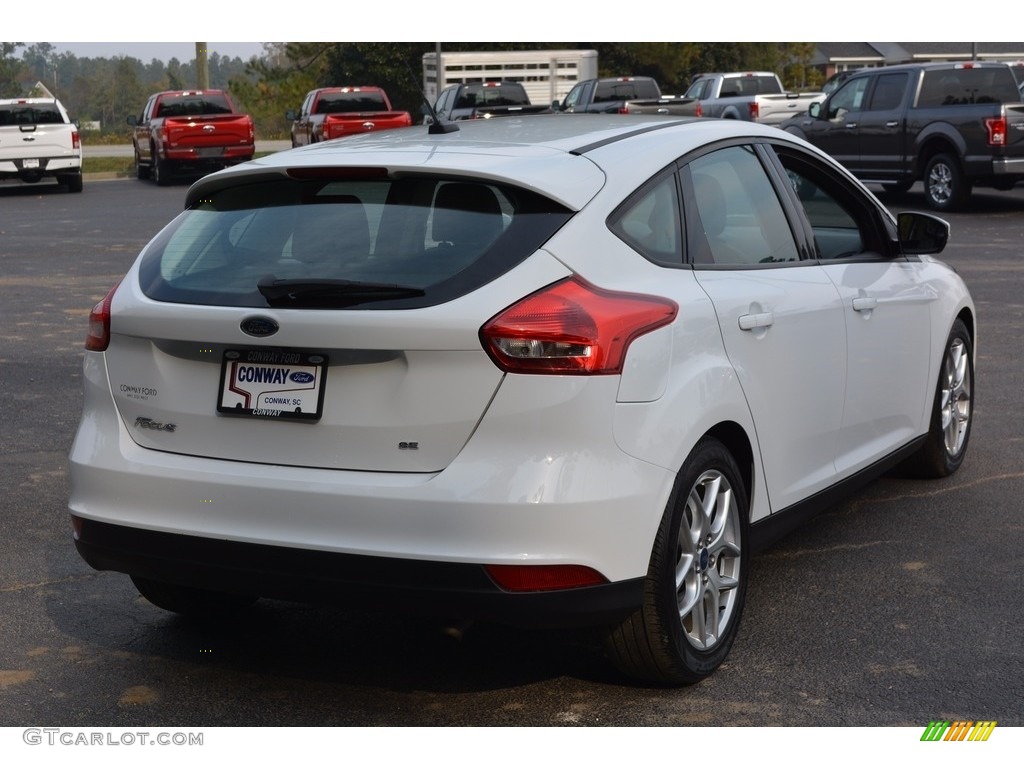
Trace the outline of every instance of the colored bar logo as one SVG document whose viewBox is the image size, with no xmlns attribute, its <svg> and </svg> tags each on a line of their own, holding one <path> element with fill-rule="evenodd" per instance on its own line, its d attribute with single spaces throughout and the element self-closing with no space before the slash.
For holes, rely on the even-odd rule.
<svg viewBox="0 0 1024 768">
<path fill-rule="evenodd" d="M 930 721 L 921 737 L 920 741 L 987 741 L 997 724 L 997 721 L 980 721 L 976 723 L 972 721 Z"/>
</svg>

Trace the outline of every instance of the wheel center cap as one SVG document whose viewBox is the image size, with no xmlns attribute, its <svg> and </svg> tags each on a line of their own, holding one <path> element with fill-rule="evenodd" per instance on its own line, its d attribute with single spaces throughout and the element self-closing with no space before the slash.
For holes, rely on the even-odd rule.
<svg viewBox="0 0 1024 768">
<path fill-rule="evenodd" d="M 699 558 L 700 568 L 702 571 L 707 569 L 709 563 L 710 557 L 708 549 L 706 548 L 701 550 Z"/>
</svg>

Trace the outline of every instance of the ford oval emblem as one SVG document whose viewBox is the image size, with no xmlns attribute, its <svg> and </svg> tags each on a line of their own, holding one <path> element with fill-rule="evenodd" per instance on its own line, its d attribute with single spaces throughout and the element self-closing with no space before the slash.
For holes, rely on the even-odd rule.
<svg viewBox="0 0 1024 768">
<path fill-rule="evenodd" d="M 279 329 L 278 323 L 270 318 L 258 316 L 244 319 L 240 324 L 241 330 L 248 335 L 256 337 L 266 337 L 275 334 Z"/>
<path fill-rule="evenodd" d="M 304 384 L 312 382 L 315 377 L 310 373 L 303 371 L 296 371 L 289 376 L 289 379 L 295 383 Z"/>
</svg>

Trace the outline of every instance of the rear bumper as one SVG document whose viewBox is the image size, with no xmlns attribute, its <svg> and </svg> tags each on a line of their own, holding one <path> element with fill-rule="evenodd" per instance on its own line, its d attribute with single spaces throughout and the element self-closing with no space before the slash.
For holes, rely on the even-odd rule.
<svg viewBox="0 0 1024 768">
<path fill-rule="evenodd" d="M 999 176 L 1014 175 L 1019 176 L 1024 180 L 1024 158 L 997 158 L 992 161 L 992 170 L 995 175 Z"/>
<path fill-rule="evenodd" d="M 0 179 L 17 178 L 28 180 L 37 180 L 43 177 L 53 177 L 57 175 L 72 175 L 81 173 L 81 156 L 62 156 L 60 157 L 43 157 L 34 160 L 39 164 L 35 167 L 26 167 L 24 159 L 0 161 Z"/>
<path fill-rule="evenodd" d="M 168 583 L 279 599 L 318 603 L 354 605 L 371 609 L 457 618 L 486 619 L 514 625 L 545 627 L 582 626 L 612 623 L 626 616 L 642 602 L 643 578 L 586 588 L 514 594 L 498 589 L 480 565 L 409 560 L 301 550 L 152 531 L 77 518 L 75 546 L 88 564 L 99 570 L 113 570 Z"/>
<path fill-rule="evenodd" d="M 565 386 L 584 390 L 577 394 L 585 418 L 556 399 L 548 410 L 539 407 L 552 384 L 531 376 L 508 382 L 501 405 L 496 401 L 460 454 L 443 471 L 431 473 L 336 470 L 203 458 L 144 448 L 133 441 L 112 401 L 102 353 L 86 353 L 84 413 L 69 455 L 70 513 L 83 522 L 78 548 L 91 565 L 175 583 L 301 600 L 353 594 L 390 595 L 388 602 L 452 616 L 479 616 L 519 623 L 600 623 L 638 606 L 654 540 L 676 473 L 624 454 L 610 436 L 617 380 L 610 377 L 565 381 Z M 492 583 L 481 566 L 580 564 L 605 576 L 606 586 L 541 593 L 505 593 Z"/>
<path fill-rule="evenodd" d="M 199 165 L 206 164 L 235 164 L 248 161 L 253 158 L 255 151 L 254 144 L 219 147 L 211 147 L 161 148 L 160 154 L 163 159 L 177 163 L 187 163 Z"/>
</svg>

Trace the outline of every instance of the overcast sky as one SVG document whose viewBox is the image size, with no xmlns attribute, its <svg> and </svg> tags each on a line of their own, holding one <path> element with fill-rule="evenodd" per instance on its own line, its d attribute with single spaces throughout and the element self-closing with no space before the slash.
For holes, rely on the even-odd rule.
<svg viewBox="0 0 1024 768">
<path fill-rule="evenodd" d="M 68 51 L 79 57 L 95 58 L 100 57 L 110 58 L 118 56 L 132 56 L 147 64 L 154 58 L 167 63 L 173 57 L 182 62 L 188 62 L 196 57 L 195 42 L 53 42 L 48 40 L 60 52 Z M 214 53 L 231 58 L 238 57 L 245 61 L 252 57 L 261 55 L 263 51 L 261 42 L 207 42 L 208 53 Z"/>
</svg>

